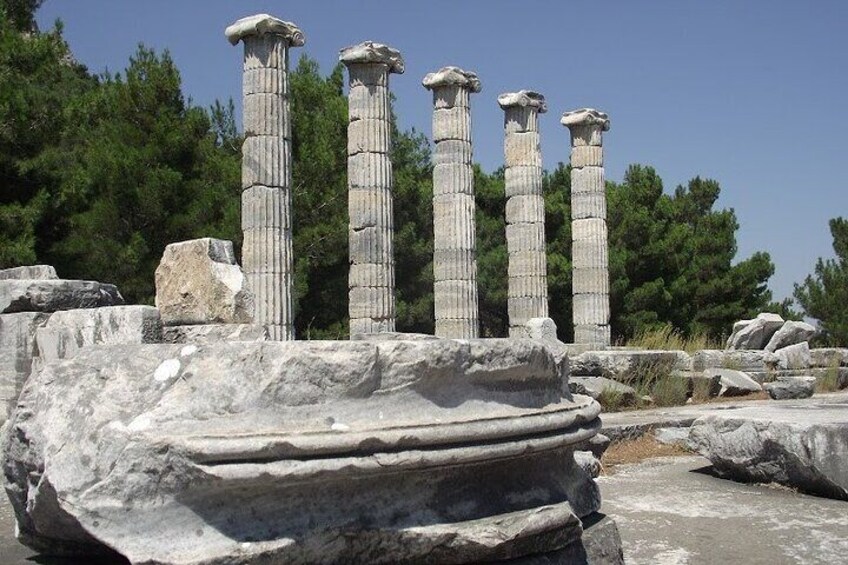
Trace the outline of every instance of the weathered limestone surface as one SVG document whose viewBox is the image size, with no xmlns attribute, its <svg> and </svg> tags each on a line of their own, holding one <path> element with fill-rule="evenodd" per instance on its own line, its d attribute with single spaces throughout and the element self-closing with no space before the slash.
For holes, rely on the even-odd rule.
<svg viewBox="0 0 848 565">
<path fill-rule="evenodd" d="M 445 67 L 437 72 L 426 75 L 423 80 L 423 86 L 433 92 L 433 140 L 435 144 L 433 159 L 434 211 L 434 277 L 435 335 L 445 338 L 476 338 L 479 334 L 479 324 L 476 249 L 475 201 L 472 160 L 470 94 L 480 92 L 481 84 L 476 74 L 454 67 Z M 511 237 L 508 230 L 507 239 Z"/>
<path fill-rule="evenodd" d="M 808 343 L 805 341 L 779 349 L 772 354 L 767 354 L 764 358 L 767 364 L 774 366 L 779 369 L 786 370 L 800 369 L 804 370 L 810 368 L 812 364 L 812 360 Z"/>
<path fill-rule="evenodd" d="M 764 372 L 767 368 L 765 361 L 768 353 L 762 350 L 737 350 L 733 351 L 721 350 L 701 350 L 692 353 L 692 370 L 700 372 L 712 368 L 731 368 L 748 372 L 753 371 Z"/>
<path fill-rule="evenodd" d="M 718 396 L 738 396 L 761 391 L 763 386 L 744 372 L 736 370 L 718 368 L 720 369 L 708 369 L 703 373 L 708 376 L 719 376 L 721 388 Z"/>
<path fill-rule="evenodd" d="M 83 346 L 96 345 L 158 343 L 162 341 L 162 325 L 158 309 L 150 306 L 119 306 L 89 309 L 79 309 L 57 312 L 50 317 L 46 324 L 36 330 L 36 344 L 39 363 L 43 363 L 74 356 Z"/>
<path fill-rule="evenodd" d="M 241 40 L 244 44 L 243 102 L 245 139 L 243 146 L 242 177 L 242 228 L 244 235 L 242 254 L 247 285 L 254 296 L 252 321 L 268 327 L 272 340 L 294 340 L 292 289 L 293 268 L 291 190 L 291 127 L 288 78 L 289 48 L 305 45 L 305 37 L 297 26 L 264 13 L 239 20 L 224 30 L 228 39 L 234 46 Z"/>
<path fill-rule="evenodd" d="M 699 452 L 710 460 L 718 472 L 731 478 L 768 483 L 776 482 L 826 497 L 848 500 L 848 407 L 844 404 L 821 404 L 817 410 L 804 410 L 802 419 L 798 417 L 799 411 L 790 404 L 773 404 L 763 407 L 738 408 L 725 414 L 706 415 L 695 421 L 690 432 L 690 438 Z"/>
<path fill-rule="evenodd" d="M 773 382 L 765 383 L 763 387 L 772 399 L 777 400 L 798 399 L 811 397 L 815 390 L 816 377 L 812 376 L 799 376 L 795 377 L 779 377 Z"/>
<path fill-rule="evenodd" d="M 0 315 L 0 415 L 4 421 L 17 400 L 19 393 L 31 371 L 33 356 L 35 352 L 35 334 L 37 329 L 48 321 L 50 314 L 42 312 L 24 312 Z"/>
<path fill-rule="evenodd" d="M 124 304 L 123 299 L 115 286 L 94 281 L 70 280 L 51 280 L 47 279 L 37 280 L 11 279 L 0 281 L 0 314 L 20 312 L 51 312 L 79 308 L 92 308 Z"/>
<path fill-rule="evenodd" d="M 575 343 L 587 343 L 603 347 L 610 346 L 608 245 L 602 139 L 604 131 L 608 131 L 610 123 L 607 114 L 593 109 L 586 108 L 564 113 L 560 122 L 571 131 L 571 184 L 573 287 L 573 320 L 575 335 Z"/>
<path fill-rule="evenodd" d="M 506 222 L 508 254 L 508 300 L 509 332 L 511 337 L 527 337 L 526 323 L 533 318 L 548 318 L 548 299 L 545 242 L 545 211 L 542 184 L 542 160 L 538 122 L 538 115 L 547 111 L 544 96 L 532 91 L 523 90 L 516 92 L 501 94 L 497 101 L 505 113 L 504 120 L 505 138 L 504 142 L 505 162 Z"/>
<path fill-rule="evenodd" d="M 202 344 L 226 341 L 265 341 L 269 339 L 267 328 L 254 324 L 202 324 L 200 325 L 191 325 L 169 326 L 164 327 L 162 341 L 166 343 L 179 343 Z"/>
<path fill-rule="evenodd" d="M 578 376 L 570 375 L 568 381 L 569 389 L 572 393 L 586 395 L 597 400 L 606 391 L 621 395 L 623 404 L 628 405 L 633 404 L 636 400 L 636 391 L 631 387 L 615 380 L 599 376 Z"/>
<path fill-rule="evenodd" d="M 817 332 L 816 328 L 808 323 L 790 320 L 785 322 L 782 326 L 771 338 L 765 347 L 766 351 L 773 352 L 780 349 L 803 342 L 807 342 L 814 337 Z"/>
<path fill-rule="evenodd" d="M 559 550 L 580 539 L 580 518 L 592 515 L 600 505 L 597 486 L 574 461 L 573 450 L 597 434 L 599 406 L 587 397 L 564 395 L 556 362 L 546 346 L 529 340 L 458 340 L 218 343 L 206 345 L 134 345 L 86 347 L 71 359 L 47 364 L 28 380 L 2 446 L 6 487 L 17 516 L 19 537 L 26 544 L 64 554 L 90 555 L 108 545 L 132 562 L 187 563 L 280 562 L 420 562 L 459 563 L 503 560 Z"/>
<path fill-rule="evenodd" d="M 528 338 L 533 339 L 540 340 L 544 342 L 558 342 L 557 327 L 553 319 L 546 317 L 532 318 L 525 323 L 525 331 Z"/>
<path fill-rule="evenodd" d="M 0 280 L 20 279 L 29 280 L 58 279 L 58 277 L 54 267 L 47 265 L 34 265 L 32 266 L 23 266 L 5 269 L 0 269 Z"/>
<path fill-rule="evenodd" d="M 691 360 L 688 354 L 681 351 L 639 350 L 611 351 L 587 351 L 571 358 L 571 374 L 583 376 L 602 376 L 620 380 L 639 375 L 648 371 L 655 373 L 659 371 L 685 371 L 691 369 Z"/>
<path fill-rule="evenodd" d="M 840 367 L 848 367 L 848 349 L 844 348 L 817 348 L 810 350 L 811 366 L 819 368 Z"/>
<path fill-rule="evenodd" d="M 391 47 L 369 41 L 340 50 L 340 60 L 349 70 L 348 181 L 349 223 L 349 313 L 351 334 L 365 334 L 395 331 L 395 279 L 393 203 L 393 178 L 390 152 L 391 140 L 389 73 L 404 73 L 404 64 L 400 53 Z"/>
<path fill-rule="evenodd" d="M 771 313 L 762 313 L 752 320 L 743 320 L 734 324 L 733 332 L 727 342 L 727 350 L 740 350 L 745 349 L 752 350 L 763 349 L 769 342 L 772 337 L 784 324 L 784 320 L 779 315 Z"/>
<path fill-rule="evenodd" d="M 247 280 L 235 260 L 232 242 L 208 238 L 169 244 L 155 273 L 156 289 L 156 305 L 160 312 L 163 325 L 179 325 L 221 323 L 249 323 L 253 321 L 254 307 L 254 297 L 247 287 Z"/>
</svg>

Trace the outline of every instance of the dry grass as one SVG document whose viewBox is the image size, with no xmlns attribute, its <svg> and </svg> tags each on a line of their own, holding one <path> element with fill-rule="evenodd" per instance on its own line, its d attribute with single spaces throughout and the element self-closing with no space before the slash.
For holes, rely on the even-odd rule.
<svg viewBox="0 0 848 565">
<path fill-rule="evenodd" d="M 766 400 L 771 399 L 765 390 L 751 393 L 746 395 L 736 396 L 719 396 L 705 399 L 697 403 L 725 403 L 739 401 Z"/>
<path fill-rule="evenodd" d="M 830 361 L 829 366 L 825 369 L 823 377 L 817 379 L 815 387 L 816 387 L 816 392 L 834 392 L 839 390 L 839 376 L 840 360 L 837 358 Z"/>
<path fill-rule="evenodd" d="M 613 442 L 602 456 L 602 474 L 609 475 L 613 474 L 617 466 L 636 463 L 655 457 L 678 456 L 690 454 L 691 452 L 680 446 L 663 444 L 655 440 L 653 434 L 649 432 L 637 439 Z"/>
<path fill-rule="evenodd" d="M 609 412 L 622 410 L 629 407 L 624 394 L 617 390 L 610 388 L 604 388 L 598 397 L 597 400 L 604 410 Z"/>
<path fill-rule="evenodd" d="M 626 346 L 655 350 L 681 350 L 691 354 L 698 350 L 711 349 L 723 349 L 723 344 L 718 340 L 711 339 L 705 333 L 697 333 L 689 336 L 685 336 L 669 324 L 656 328 L 642 330 L 626 342 Z"/>
</svg>

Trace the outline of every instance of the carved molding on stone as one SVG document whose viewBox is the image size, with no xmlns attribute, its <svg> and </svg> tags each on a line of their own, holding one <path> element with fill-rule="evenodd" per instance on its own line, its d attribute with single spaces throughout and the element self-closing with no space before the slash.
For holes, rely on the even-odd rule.
<svg viewBox="0 0 848 565">
<path fill-rule="evenodd" d="M 482 87 L 479 79 L 476 73 L 464 70 L 454 66 L 447 66 L 436 72 L 427 74 L 422 81 L 424 87 L 431 90 L 445 86 L 459 86 L 467 89 L 474 93 L 480 92 Z"/>
<path fill-rule="evenodd" d="M 378 63 L 387 64 L 391 73 L 403 74 L 405 68 L 403 58 L 398 50 L 383 44 L 370 41 L 366 41 L 359 44 L 341 49 L 339 59 L 344 65 L 359 64 Z"/>
<path fill-rule="evenodd" d="M 606 113 L 590 108 L 583 108 L 577 110 L 566 112 L 562 115 L 561 124 L 567 127 L 578 126 L 601 126 L 603 131 L 608 131 L 610 127 L 610 120 Z"/>
<path fill-rule="evenodd" d="M 499 95 L 497 101 L 501 108 L 506 109 L 512 107 L 531 107 L 536 108 L 539 113 L 543 113 L 547 112 L 547 107 L 544 96 L 538 92 L 527 90 L 521 90 L 517 92 L 510 92 Z"/>
<path fill-rule="evenodd" d="M 240 19 L 225 29 L 225 34 L 230 43 L 235 45 L 245 37 L 256 35 L 270 34 L 279 35 L 285 38 L 291 46 L 299 47 L 305 45 L 305 37 L 302 31 L 293 23 L 281 20 L 268 14 L 259 14 Z"/>
</svg>

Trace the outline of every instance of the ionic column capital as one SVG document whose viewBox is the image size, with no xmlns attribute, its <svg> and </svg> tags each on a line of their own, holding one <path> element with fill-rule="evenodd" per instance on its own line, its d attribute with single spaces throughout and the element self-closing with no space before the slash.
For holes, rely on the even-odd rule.
<svg viewBox="0 0 848 565">
<path fill-rule="evenodd" d="M 465 89 L 473 93 L 479 93 L 483 87 L 476 73 L 453 66 L 447 66 L 435 72 L 427 74 L 422 81 L 423 86 L 429 90 L 435 90 L 442 87 L 455 86 Z"/>
<path fill-rule="evenodd" d="M 527 108 L 536 110 L 539 114 L 547 112 L 547 107 L 544 96 L 538 92 L 527 90 L 521 90 L 516 92 L 504 93 L 498 96 L 497 101 L 501 108 L 505 110 L 512 108 Z"/>
<path fill-rule="evenodd" d="M 293 23 L 276 18 L 268 14 L 258 14 L 237 20 L 225 29 L 225 34 L 230 43 L 234 45 L 248 37 L 266 35 L 274 35 L 282 37 L 289 45 L 298 47 L 305 45 L 305 37 L 302 31 Z"/>
<path fill-rule="evenodd" d="M 398 50 L 383 44 L 370 41 L 366 41 L 359 44 L 347 47 L 340 50 L 339 60 L 349 68 L 353 65 L 366 64 L 382 64 L 387 66 L 390 73 L 402 74 L 405 69 L 403 58 Z"/>
<path fill-rule="evenodd" d="M 610 121 L 607 114 L 598 110 L 590 108 L 584 108 L 566 112 L 562 115 L 561 124 L 569 128 L 578 127 L 585 127 L 600 128 L 601 131 L 608 131 L 610 127 Z"/>
</svg>

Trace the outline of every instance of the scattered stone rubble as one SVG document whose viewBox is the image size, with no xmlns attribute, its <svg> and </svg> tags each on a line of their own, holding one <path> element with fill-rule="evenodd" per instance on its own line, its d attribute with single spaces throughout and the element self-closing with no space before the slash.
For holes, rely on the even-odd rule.
<svg viewBox="0 0 848 565">
<path fill-rule="evenodd" d="M 68 311 L 67 315 L 71 316 L 80 309 L 90 309 L 123 304 L 123 299 L 115 286 L 92 281 L 71 280 L 59 279 L 53 266 L 37 265 L 0 270 L 0 404 L 0 421 L 4 420 L 13 408 L 24 383 L 32 370 L 33 360 L 38 354 L 36 335 L 39 328 L 45 326 L 53 313 L 59 311 Z"/>
</svg>

